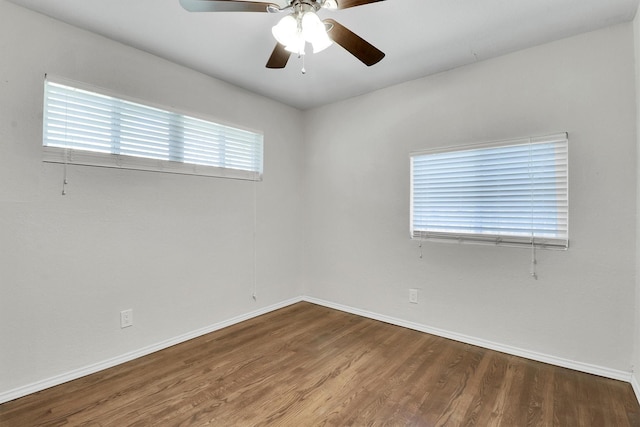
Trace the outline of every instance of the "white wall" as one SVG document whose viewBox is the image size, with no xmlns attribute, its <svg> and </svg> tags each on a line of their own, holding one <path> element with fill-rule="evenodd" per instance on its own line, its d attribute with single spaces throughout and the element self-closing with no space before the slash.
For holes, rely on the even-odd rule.
<svg viewBox="0 0 640 427">
<path fill-rule="evenodd" d="M 633 26 L 626 24 L 544 45 L 400 85 L 306 112 L 306 200 L 308 237 L 305 252 L 306 293 L 315 298 L 496 343 L 608 369 L 630 372 L 633 348 L 636 203 L 636 161 Z M 529 250 L 488 246 L 424 243 L 424 259 L 419 259 L 418 242 L 409 240 L 409 153 L 414 150 L 553 133 L 567 130 L 570 137 L 570 248 L 567 252 L 538 251 L 538 281 L 529 276 Z M 420 289 L 420 304 L 408 304 L 408 288 Z"/>
<path fill-rule="evenodd" d="M 300 175 L 302 131 L 299 111 L 103 38 L 66 25 L 0 0 L 0 394 L 148 346 L 300 295 Z M 61 196 L 63 167 L 41 162 L 43 77 L 45 73 L 66 77 L 156 103 L 171 106 L 227 123 L 265 131 L 265 179 L 257 185 L 257 303 L 251 299 L 253 280 L 253 216 L 254 184 L 246 181 L 69 166 L 68 196 Z M 134 308 L 134 327 L 120 330 L 119 310 Z"/>
</svg>

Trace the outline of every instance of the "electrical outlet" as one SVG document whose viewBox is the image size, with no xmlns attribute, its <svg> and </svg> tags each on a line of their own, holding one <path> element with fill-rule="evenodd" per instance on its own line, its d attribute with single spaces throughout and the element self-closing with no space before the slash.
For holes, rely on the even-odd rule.
<svg viewBox="0 0 640 427">
<path fill-rule="evenodd" d="M 128 327 L 133 326 L 133 312 L 132 308 L 127 310 L 120 311 L 121 328 L 125 328 Z"/>
<path fill-rule="evenodd" d="M 409 302 L 412 303 L 417 304 L 418 302 L 418 289 L 409 289 Z"/>
</svg>

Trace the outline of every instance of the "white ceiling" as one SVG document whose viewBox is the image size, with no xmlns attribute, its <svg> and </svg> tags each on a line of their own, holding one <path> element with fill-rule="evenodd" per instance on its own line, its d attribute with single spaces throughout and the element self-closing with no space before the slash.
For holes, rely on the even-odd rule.
<svg viewBox="0 0 640 427">
<path fill-rule="evenodd" d="M 226 12 L 208 13 L 191 13 L 184 10 L 177 0 L 10 0 L 14 3 L 140 49 L 201 72 L 301 109 L 307 109 L 513 51 L 633 19 L 640 0 L 389 0 L 338 11 L 320 10 L 320 18 L 333 18 L 386 53 L 386 57 L 378 64 L 368 68 L 336 44 L 317 54 L 306 54 L 306 75 L 301 74 L 302 62 L 293 55 L 285 69 L 266 69 L 265 64 L 275 45 L 270 29 L 283 15 L 279 14 Z"/>
</svg>

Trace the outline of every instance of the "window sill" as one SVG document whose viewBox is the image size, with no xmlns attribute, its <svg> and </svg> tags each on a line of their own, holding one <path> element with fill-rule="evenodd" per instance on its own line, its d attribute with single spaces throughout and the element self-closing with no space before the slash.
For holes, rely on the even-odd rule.
<svg viewBox="0 0 640 427">
<path fill-rule="evenodd" d="M 44 146 L 42 150 L 42 162 L 80 165 L 84 166 L 101 167 L 156 172 L 234 179 L 256 181 L 262 181 L 262 173 L 234 169 L 192 164 L 170 161 L 87 151 Z"/>
</svg>

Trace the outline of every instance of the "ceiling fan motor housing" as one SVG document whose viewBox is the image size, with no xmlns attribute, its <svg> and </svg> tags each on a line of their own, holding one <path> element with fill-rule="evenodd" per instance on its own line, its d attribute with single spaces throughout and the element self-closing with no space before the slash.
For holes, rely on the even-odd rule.
<svg viewBox="0 0 640 427">
<path fill-rule="evenodd" d="M 321 9 L 324 2 L 324 0 L 289 0 L 292 8 L 296 11 L 306 11 L 310 10 L 317 11 Z"/>
</svg>

